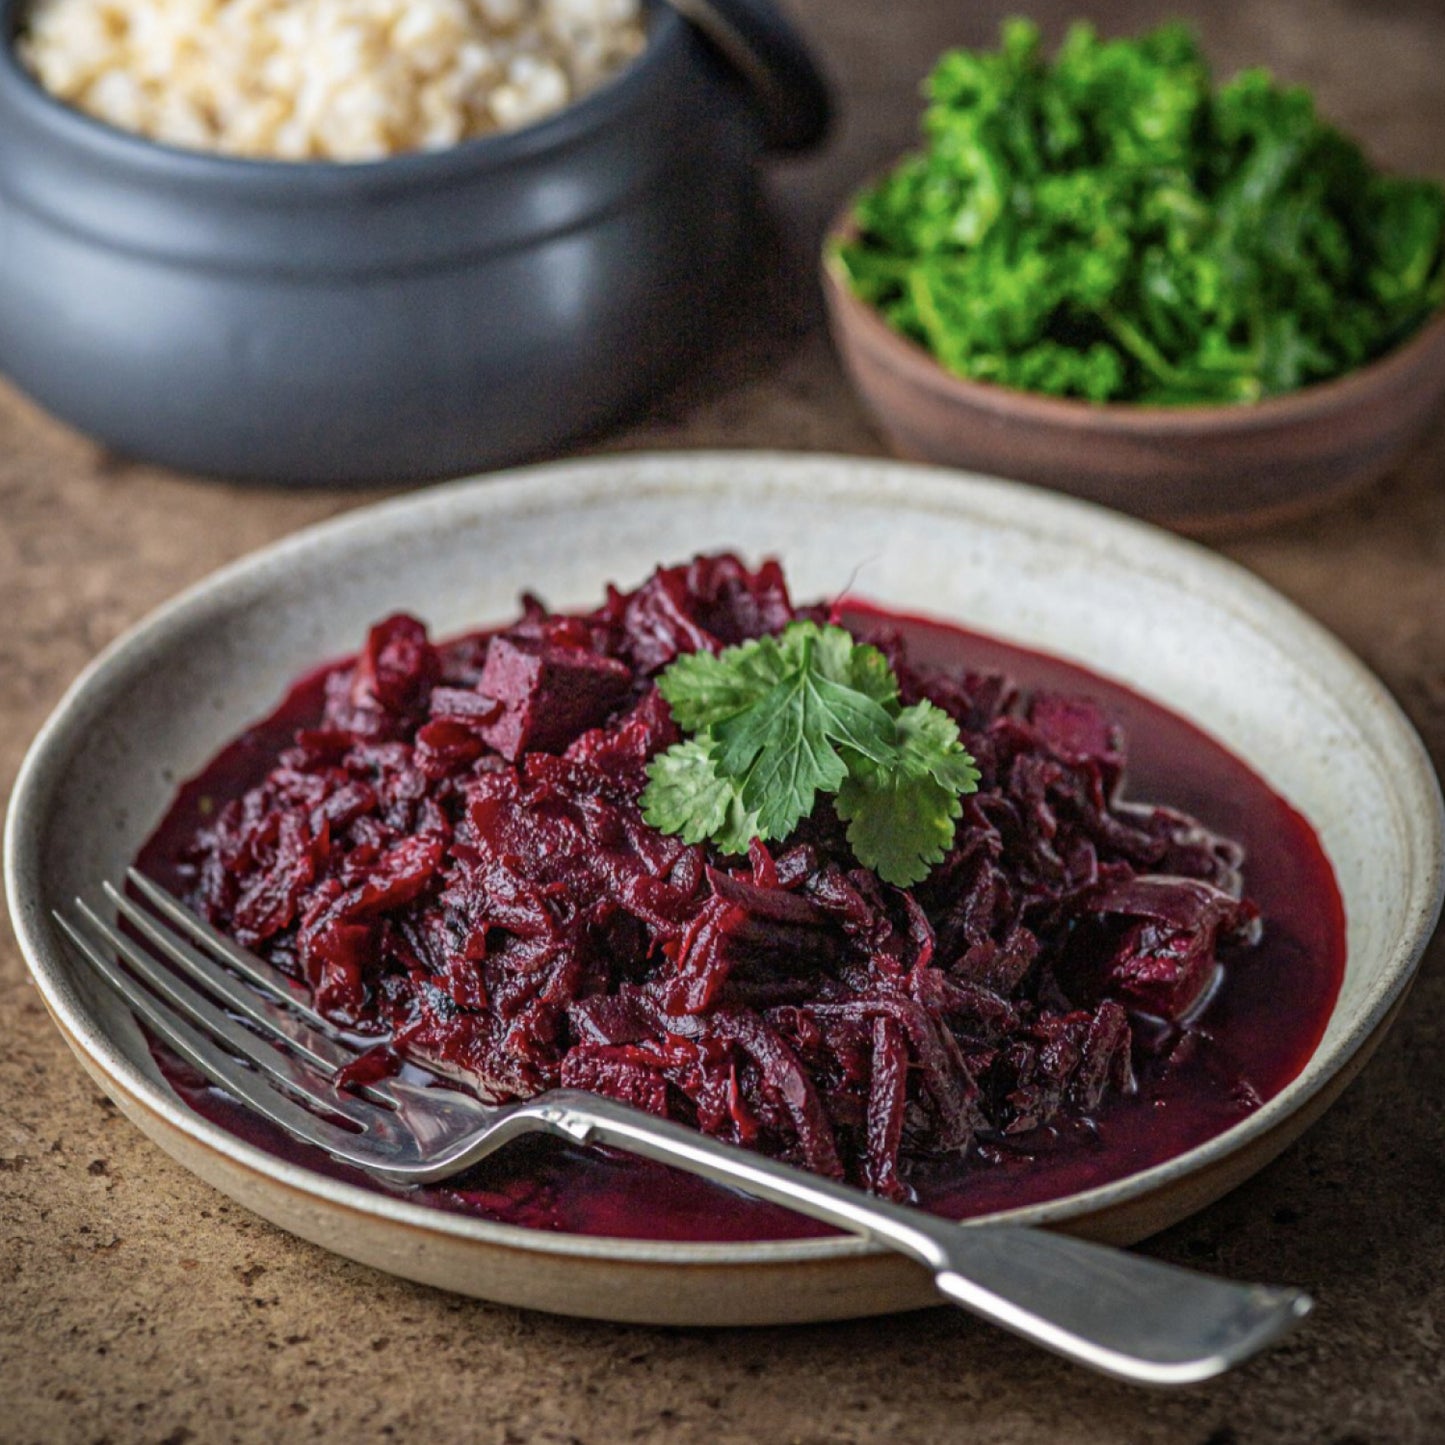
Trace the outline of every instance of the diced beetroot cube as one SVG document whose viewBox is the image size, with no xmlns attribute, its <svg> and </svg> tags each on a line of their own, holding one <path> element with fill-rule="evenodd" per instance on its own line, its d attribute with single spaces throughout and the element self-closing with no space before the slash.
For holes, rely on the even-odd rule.
<svg viewBox="0 0 1445 1445">
<path fill-rule="evenodd" d="M 1143 920 L 1130 928 L 1108 969 L 1108 991 L 1147 1013 L 1175 1023 L 1187 1015 L 1207 991 L 1216 967 L 1212 928 L 1202 932 L 1170 929 L 1152 920 Z"/>
<path fill-rule="evenodd" d="M 577 648 L 559 646 L 533 639 L 498 635 L 490 643 L 478 691 L 501 704 L 501 715 L 480 730 L 487 743 L 512 762 L 526 751 L 561 752 L 584 731 L 601 724 L 630 694 L 633 682 L 631 671 L 624 663 Z"/>
</svg>

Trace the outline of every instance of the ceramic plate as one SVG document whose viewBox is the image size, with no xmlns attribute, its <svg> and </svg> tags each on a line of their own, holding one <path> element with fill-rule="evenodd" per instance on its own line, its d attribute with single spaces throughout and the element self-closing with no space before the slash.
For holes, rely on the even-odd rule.
<svg viewBox="0 0 1445 1445">
<path fill-rule="evenodd" d="M 883 1312 L 932 1302 L 931 1284 L 910 1265 L 846 1237 L 736 1244 L 666 1243 L 556 1234 L 450 1215 L 333 1181 L 243 1144 L 184 1108 L 157 1071 L 137 1027 L 60 944 L 50 909 L 122 871 L 185 777 L 278 700 L 297 672 L 355 647 L 369 621 L 400 607 L 420 614 L 442 635 L 509 616 L 524 586 L 559 606 L 592 606 L 606 580 L 639 581 L 657 563 L 720 547 L 781 556 L 800 599 L 839 592 L 858 571 L 858 590 L 884 605 L 938 616 L 1082 663 L 1191 718 L 1247 762 L 1312 821 L 1336 871 L 1348 914 L 1348 965 L 1324 1039 L 1296 1081 L 1233 1129 L 1171 1162 L 1103 1187 L 1008 1215 L 1122 1243 L 1144 1237 L 1214 1200 L 1273 1157 L 1343 1089 L 1396 1013 L 1441 906 L 1442 813 L 1439 788 L 1420 742 L 1382 686 L 1329 635 L 1249 574 L 1199 548 L 1083 503 L 973 476 L 857 459 L 726 453 L 629 457 L 552 466 L 446 487 L 352 514 L 241 561 L 189 591 L 114 644 L 74 685 L 32 747 L 15 789 L 5 841 L 11 915 L 40 991 L 82 1064 L 131 1119 L 189 1168 L 277 1225 L 340 1253 L 414 1279 L 507 1302 L 596 1317 L 678 1323 L 782 1322 Z"/>
</svg>

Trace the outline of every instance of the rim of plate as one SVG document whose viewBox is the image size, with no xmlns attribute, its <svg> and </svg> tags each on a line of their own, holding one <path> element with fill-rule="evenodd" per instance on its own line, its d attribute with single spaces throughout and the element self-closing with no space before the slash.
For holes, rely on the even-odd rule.
<svg viewBox="0 0 1445 1445">
<path fill-rule="evenodd" d="M 498 511 L 517 518 L 617 495 L 621 471 L 629 495 L 656 499 L 695 491 L 697 469 L 726 470 L 738 492 L 774 493 L 785 473 L 788 488 L 829 489 L 839 501 L 888 499 L 905 510 L 963 520 L 972 515 L 1025 536 L 1084 545 L 1099 561 L 1126 560 L 1132 569 L 1166 577 L 1174 590 L 1203 597 L 1252 627 L 1286 625 L 1323 665 L 1361 689 L 1395 751 L 1400 793 L 1415 798 L 1414 829 L 1427 846 L 1409 880 L 1408 927 L 1395 939 L 1359 1019 L 1323 1060 L 1318 1046 L 1298 1076 L 1246 1119 L 1201 1145 L 1145 1170 L 1079 1193 L 966 1221 L 1047 1226 L 1107 1210 L 1237 1153 L 1301 1108 L 1344 1068 L 1407 988 L 1438 921 L 1445 893 L 1445 800 L 1424 744 L 1383 683 L 1331 633 L 1254 574 L 1204 547 L 1092 503 L 1022 484 L 946 468 L 830 453 L 716 449 L 627 453 L 548 463 L 460 480 L 359 508 L 295 533 L 212 572 L 140 620 L 108 645 L 71 684 L 27 750 L 12 792 L 4 836 L 4 874 L 12 924 L 33 979 L 61 1032 L 131 1099 L 201 1146 L 265 1180 L 373 1219 L 495 1247 L 603 1261 L 698 1266 L 809 1263 L 887 1252 L 854 1236 L 734 1242 L 670 1241 L 556 1233 L 444 1212 L 331 1179 L 249 1145 L 201 1117 L 137 1069 L 67 988 L 57 961 L 63 949 L 38 900 L 38 857 L 52 758 L 86 719 L 93 693 L 157 647 L 176 624 L 203 621 L 264 593 L 273 578 L 304 558 L 346 553 L 347 543 L 404 522 L 413 526 L 463 510 L 471 518 Z"/>
</svg>

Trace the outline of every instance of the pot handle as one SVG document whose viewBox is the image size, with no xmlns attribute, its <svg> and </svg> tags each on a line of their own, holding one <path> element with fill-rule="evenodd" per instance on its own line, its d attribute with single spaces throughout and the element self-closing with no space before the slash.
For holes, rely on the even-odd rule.
<svg viewBox="0 0 1445 1445">
<path fill-rule="evenodd" d="M 801 151 L 815 146 L 828 130 L 833 108 L 828 83 L 801 36 L 769 0 L 668 0 L 669 5 L 701 32 L 745 83 L 764 120 L 766 148 L 773 151 Z"/>
</svg>

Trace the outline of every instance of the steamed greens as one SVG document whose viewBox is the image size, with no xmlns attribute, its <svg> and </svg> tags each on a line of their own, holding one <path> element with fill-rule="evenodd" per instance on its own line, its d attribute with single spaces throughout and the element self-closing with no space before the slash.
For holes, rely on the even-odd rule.
<svg viewBox="0 0 1445 1445">
<path fill-rule="evenodd" d="M 1033 23 L 1007 22 L 999 51 L 944 53 L 925 86 L 924 147 L 859 199 L 855 235 L 835 252 L 855 293 L 960 376 L 1055 395 L 1164 404 L 1249 402 L 1338 375 L 1378 356 L 1409 336 L 1445 299 L 1445 189 L 1431 181 L 1377 173 L 1353 142 L 1319 119 L 1308 90 L 1277 86 L 1266 71 L 1250 69 L 1216 90 L 1195 37 L 1183 26 L 1169 24 L 1136 39 L 1101 40 L 1090 25 L 1075 25 L 1050 64 Z"/>
</svg>

